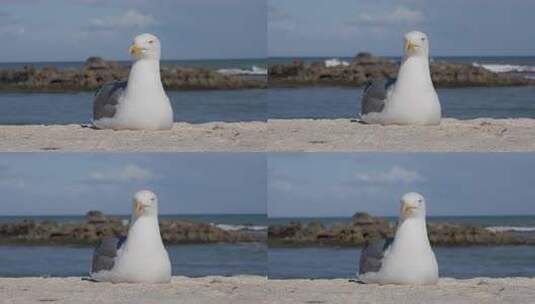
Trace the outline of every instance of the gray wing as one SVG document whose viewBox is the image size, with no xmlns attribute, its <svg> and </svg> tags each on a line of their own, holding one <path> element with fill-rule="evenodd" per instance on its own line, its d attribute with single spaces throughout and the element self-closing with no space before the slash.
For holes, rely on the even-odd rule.
<svg viewBox="0 0 535 304">
<path fill-rule="evenodd" d="M 92 268 L 91 272 L 95 273 L 102 270 L 111 270 L 114 265 L 114 260 L 117 254 L 117 251 L 122 245 L 126 239 L 126 237 L 120 237 L 118 238 L 110 238 L 102 240 L 96 247 L 93 255 Z"/>
<path fill-rule="evenodd" d="M 393 241 L 393 238 L 386 239 L 377 240 L 371 243 L 367 242 L 361 253 L 360 257 L 359 266 L 359 274 L 363 274 L 369 272 L 378 272 L 380 269 L 382 264 L 382 260 L 384 256 L 384 252 L 389 248 Z"/>
<path fill-rule="evenodd" d="M 363 92 L 361 100 L 361 115 L 367 114 L 373 112 L 381 112 L 385 105 L 385 99 L 386 101 L 388 91 L 392 88 L 396 81 L 395 79 L 384 79 L 380 80 L 375 80 L 368 83 Z"/>
<path fill-rule="evenodd" d="M 113 117 L 115 114 L 117 105 L 120 97 L 123 93 L 126 87 L 128 81 L 120 81 L 116 82 L 108 83 L 102 86 L 96 91 L 93 104 L 93 120 L 96 120 L 107 117 Z"/>
</svg>

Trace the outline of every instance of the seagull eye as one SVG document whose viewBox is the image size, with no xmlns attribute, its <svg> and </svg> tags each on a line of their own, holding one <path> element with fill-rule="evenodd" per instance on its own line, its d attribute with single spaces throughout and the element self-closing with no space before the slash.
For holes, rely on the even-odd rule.
<svg viewBox="0 0 535 304">
<path fill-rule="evenodd" d="M 421 39 L 422 41 L 426 41 L 424 40 L 427 38 L 423 37 Z"/>
<path fill-rule="evenodd" d="M 153 42 L 154 44 L 154 40 L 149 40 L 148 43 L 152 44 Z"/>
</svg>

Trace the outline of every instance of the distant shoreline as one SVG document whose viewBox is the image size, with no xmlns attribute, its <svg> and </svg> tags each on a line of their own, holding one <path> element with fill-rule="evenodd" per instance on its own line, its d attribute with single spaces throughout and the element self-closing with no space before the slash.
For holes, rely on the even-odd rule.
<svg viewBox="0 0 535 304">
<path fill-rule="evenodd" d="M 122 81 L 128 79 L 129 66 L 125 66 L 113 61 L 107 61 L 98 57 L 89 57 L 81 66 L 69 67 L 63 67 L 57 63 L 50 65 L 35 66 L 31 64 L 27 64 L 21 68 L 16 66 L 10 67 L 0 67 L 0 92 L 23 92 L 27 93 L 34 92 L 46 93 L 51 92 L 69 92 L 94 91 L 104 84 L 115 81 Z M 231 69 L 222 67 L 217 70 L 209 69 L 205 67 L 185 67 L 173 65 L 161 64 L 162 83 L 167 90 L 227 90 L 250 89 L 262 89 L 267 88 L 267 70 L 251 65 L 250 70 L 246 68 Z"/>
<path fill-rule="evenodd" d="M 294 221 L 286 224 L 270 224 L 268 231 L 268 246 L 273 247 L 363 247 L 367 242 L 382 238 L 394 237 L 396 224 L 381 217 L 373 217 L 366 213 L 357 212 L 350 222 L 334 222 L 327 225 L 318 220 L 308 222 L 303 224 L 298 221 Z M 427 227 L 430 241 L 433 246 L 455 247 L 474 246 L 535 245 L 535 229 L 527 235 L 520 235 L 511 231 L 496 229 L 490 229 L 478 223 L 452 223 L 447 221 L 439 222 L 433 222 L 427 221 Z"/>
<path fill-rule="evenodd" d="M 382 57 L 374 56 L 368 53 L 360 53 L 353 58 L 332 58 L 328 59 L 322 58 L 298 58 L 291 61 L 287 59 L 270 59 L 268 75 L 269 75 L 270 87 L 283 87 L 342 86 L 362 86 L 375 79 L 396 78 L 399 66 L 399 59 L 393 59 L 389 57 Z M 462 62 L 441 59 L 430 61 L 431 77 L 436 88 L 457 87 L 490 87 L 535 85 L 535 78 L 529 78 L 514 72 L 524 72 L 535 73 L 535 66 L 507 65 L 483 64 L 476 62 Z"/>
<path fill-rule="evenodd" d="M 128 229 L 128 221 L 103 214 L 98 211 L 89 211 L 82 220 L 73 222 L 59 223 L 50 219 L 40 222 L 36 222 L 31 219 L 25 219 L 18 222 L 0 223 L 0 245 L 62 245 L 89 246 L 97 244 L 100 240 L 111 237 L 126 236 Z M 164 243 L 169 245 L 180 244 L 242 243 L 249 242 L 265 242 L 267 237 L 266 231 L 259 230 L 254 226 L 240 225 L 242 226 L 220 225 L 209 223 L 194 222 L 180 219 L 176 220 L 170 219 L 160 219 L 160 229 Z"/>
</svg>

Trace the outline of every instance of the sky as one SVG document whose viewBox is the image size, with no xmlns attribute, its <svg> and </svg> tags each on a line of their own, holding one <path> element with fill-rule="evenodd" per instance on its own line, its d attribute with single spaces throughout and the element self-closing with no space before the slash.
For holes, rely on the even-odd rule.
<svg viewBox="0 0 535 304">
<path fill-rule="evenodd" d="M 421 30 L 428 34 L 432 56 L 535 55 L 535 28 L 533 24 L 533 12 L 535 12 L 535 0 L 393 0 L 339 0 L 335 1 L 313 0 L 269 0 L 268 9 L 268 52 L 270 56 L 280 57 L 305 56 L 353 56 L 359 52 L 365 51 L 384 56 L 399 56 L 402 50 L 402 38 L 405 33 L 412 30 Z"/>
<path fill-rule="evenodd" d="M 399 216 L 399 200 L 403 194 L 409 192 L 418 192 L 424 195 L 426 202 L 427 214 L 432 216 L 493 215 L 535 215 L 535 188 L 532 183 L 535 179 L 535 154 L 499 153 L 430 153 L 426 154 L 414 153 L 301 153 L 297 154 L 272 154 L 268 161 L 268 217 L 348 217 L 359 211 L 378 216 Z"/>
<path fill-rule="evenodd" d="M 0 215 L 81 215 L 90 210 L 99 210 L 109 214 L 130 214 L 133 195 L 139 190 L 148 189 L 156 193 L 159 201 L 160 214 L 245 214 L 266 212 L 266 161 L 264 155 L 252 153 L 172 153 L 151 154 L 133 153 L 90 154 L 80 153 L 58 154 L 4 153 L 0 159 L 0 191 L 2 198 L 0 205 Z"/>
<path fill-rule="evenodd" d="M 145 32 L 155 33 L 162 41 L 162 59 L 248 58 L 266 57 L 267 48 L 266 0 L 0 0 L 0 39 L 2 43 L 0 50 L 0 62 L 65 61 L 82 61 L 91 56 L 100 56 L 106 59 L 121 60 L 129 60 L 129 55 L 127 50 L 135 35 Z"/>
</svg>

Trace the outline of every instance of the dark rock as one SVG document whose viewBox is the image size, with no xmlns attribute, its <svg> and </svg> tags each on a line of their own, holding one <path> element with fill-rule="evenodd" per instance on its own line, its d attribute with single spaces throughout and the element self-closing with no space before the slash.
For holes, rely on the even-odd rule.
<svg viewBox="0 0 535 304">
<path fill-rule="evenodd" d="M 389 78 L 396 78 L 399 67 L 399 63 L 385 58 L 372 56 L 368 53 L 358 53 L 349 66 L 326 67 L 323 62 L 316 62 L 305 65 L 301 60 L 286 64 L 276 64 L 270 65 L 268 71 L 270 86 L 303 86 L 326 85 L 355 86 L 362 86 L 374 79 Z M 484 86 L 504 86 L 527 85 L 535 85 L 535 79 L 528 79 L 512 73 L 495 73 L 487 70 L 482 67 L 478 67 L 467 64 L 463 64 L 444 62 L 432 62 L 430 66 L 433 83 L 437 87 Z"/>
<path fill-rule="evenodd" d="M 0 224 L 0 243 L 5 244 L 15 243 L 44 244 L 52 243 L 57 244 L 94 244 L 103 238 L 116 236 L 127 235 L 128 226 L 123 224 L 121 220 L 106 215 L 99 211 L 91 211 L 86 214 L 86 218 L 84 222 L 59 224 L 52 221 L 44 221 L 38 224 L 30 220 L 25 220 L 19 223 L 10 223 Z M 221 242 L 228 243 L 264 241 L 266 238 L 258 235 L 242 233 L 238 231 L 226 231 L 212 225 L 201 223 L 192 223 L 183 221 L 161 220 L 160 227 L 163 241 L 168 244 L 205 243 L 212 243 Z"/>
<path fill-rule="evenodd" d="M 86 218 L 86 222 L 90 224 L 96 224 L 105 223 L 109 221 L 108 217 L 104 215 L 101 211 L 88 211 L 85 217 Z"/>
<path fill-rule="evenodd" d="M 357 212 L 352 216 L 352 220 L 354 224 L 359 225 L 367 225 L 372 224 L 375 222 L 375 218 L 372 218 L 368 213 L 364 212 Z"/>
<path fill-rule="evenodd" d="M 120 66 L 117 62 L 110 62 L 98 57 L 89 57 L 81 69 L 60 69 L 50 66 L 39 69 L 31 67 L 25 67 L 20 70 L 0 70 L 0 91 L 28 91 L 32 92 L 51 91 L 91 91 L 106 83 L 127 79 L 130 68 Z M 267 84 L 265 80 L 257 79 L 243 79 L 239 76 L 223 75 L 215 71 L 201 68 L 184 68 L 173 66 L 162 66 L 161 71 L 162 82 L 167 90 L 188 89 L 234 89 L 265 88 Z"/>
<path fill-rule="evenodd" d="M 84 66 L 83 65 L 84 70 L 103 70 L 112 68 L 112 66 L 107 62 L 103 59 L 99 57 L 90 57 L 85 61 Z"/>
<path fill-rule="evenodd" d="M 384 219 L 372 217 L 366 213 L 356 213 L 351 223 L 339 223 L 324 227 L 318 220 L 305 225 L 293 222 L 286 225 L 269 225 L 269 246 L 302 246 L 306 245 L 323 246 L 363 246 L 367 240 L 380 238 L 393 237 L 396 227 L 390 224 Z M 535 244 L 535 240 L 517 237 L 509 232 L 492 232 L 480 226 L 461 224 L 437 223 L 428 223 L 428 234 L 432 245 L 447 246 L 490 245 L 504 245 Z"/>
</svg>

